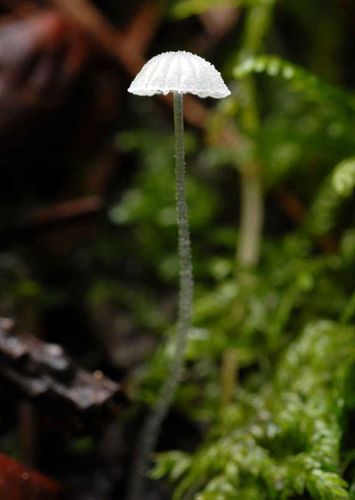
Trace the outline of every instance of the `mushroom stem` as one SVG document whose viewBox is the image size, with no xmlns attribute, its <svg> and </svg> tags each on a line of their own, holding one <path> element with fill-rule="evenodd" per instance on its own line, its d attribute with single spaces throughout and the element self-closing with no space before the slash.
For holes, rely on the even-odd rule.
<svg viewBox="0 0 355 500">
<path fill-rule="evenodd" d="M 177 217 L 179 248 L 180 284 L 178 322 L 177 327 L 177 337 L 175 357 L 175 370 L 177 377 L 176 387 L 181 375 L 188 336 L 188 332 L 191 322 L 193 294 L 193 280 L 191 246 L 189 228 L 186 190 L 185 169 L 184 135 L 183 114 L 183 94 L 178 93 L 174 93 L 174 114 L 175 136 L 175 147 L 176 195 Z"/>
<path fill-rule="evenodd" d="M 148 470 L 151 456 L 155 449 L 161 426 L 173 402 L 177 388 L 181 378 L 183 369 L 189 329 L 191 324 L 193 293 L 193 280 L 191 246 L 190 240 L 186 191 L 185 168 L 184 130 L 183 117 L 183 94 L 174 92 L 175 157 L 176 189 L 176 202 L 179 250 L 180 278 L 179 304 L 175 350 L 169 373 L 162 386 L 155 406 L 144 424 L 138 444 L 135 458 L 132 469 L 128 500 L 142 500 L 144 491 L 144 480 Z"/>
</svg>

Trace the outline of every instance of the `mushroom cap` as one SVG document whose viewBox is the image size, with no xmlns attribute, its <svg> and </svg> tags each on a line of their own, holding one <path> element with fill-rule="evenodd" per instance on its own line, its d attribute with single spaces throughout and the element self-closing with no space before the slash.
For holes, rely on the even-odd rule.
<svg viewBox="0 0 355 500">
<path fill-rule="evenodd" d="M 230 91 L 225 84 L 220 74 L 213 65 L 201 57 L 197 55 L 184 51 L 177 51 L 175 52 L 166 52 L 158 55 L 149 60 L 143 67 L 132 82 L 128 90 L 131 93 L 142 96 L 150 96 L 156 94 L 167 94 L 171 92 L 180 93 L 184 94 L 189 93 L 196 95 L 202 98 L 208 97 L 219 98 L 223 98 L 230 95 Z"/>
</svg>

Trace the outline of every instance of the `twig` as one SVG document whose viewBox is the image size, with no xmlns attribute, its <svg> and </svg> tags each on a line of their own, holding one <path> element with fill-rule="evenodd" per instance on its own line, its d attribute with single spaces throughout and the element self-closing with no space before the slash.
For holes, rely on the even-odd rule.
<svg viewBox="0 0 355 500">
<path fill-rule="evenodd" d="M 27 396 L 35 400 L 39 399 L 46 404 L 47 409 L 52 404 L 61 411 L 82 412 L 108 409 L 111 403 L 124 402 L 123 392 L 120 385 L 107 378 L 99 371 L 91 373 L 76 366 L 59 345 L 46 343 L 27 333 L 17 333 L 6 318 L 0 318 L 0 375 Z"/>
</svg>

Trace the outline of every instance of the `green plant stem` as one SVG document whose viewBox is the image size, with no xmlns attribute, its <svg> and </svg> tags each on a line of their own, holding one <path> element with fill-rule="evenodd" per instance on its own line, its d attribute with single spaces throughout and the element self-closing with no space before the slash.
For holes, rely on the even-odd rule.
<svg viewBox="0 0 355 500">
<path fill-rule="evenodd" d="M 251 161 L 241 169 L 241 222 L 237 255 L 237 262 L 241 268 L 253 268 L 258 264 L 259 258 L 263 225 L 264 209 L 262 169 L 255 161 Z M 264 38 L 271 21 L 271 15 L 275 0 L 268 0 L 249 9 L 246 19 L 242 46 L 239 56 L 239 62 L 258 53 L 262 47 Z M 256 97 L 255 80 L 251 77 L 244 79 L 241 85 L 243 106 L 242 119 L 243 128 L 252 136 L 257 133 L 260 126 L 260 120 Z"/>
<path fill-rule="evenodd" d="M 239 264 L 242 269 L 255 267 L 259 260 L 264 212 L 262 179 L 259 172 L 251 172 L 251 168 L 241 175 L 241 210 L 240 233 L 239 243 L 237 251 L 237 259 Z"/>
<path fill-rule="evenodd" d="M 225 350 L 222 357 L 221 370 L 221 384 L 222 388 L 221 395 L 221 400 L 222 408 L 230 404 L 233 399 L 236 382 L 238 375 L 238 362 L 237 353 L 236 349 L 229 348 Z"/>
<path fill-rule="evenodd" d="M 264 204 L 262 167 L 254 160 L 244 164 L 240 174 L 241 193 L 240 220 L 240 226 L 238 244 L 236 250 L 236 261 L 238 265 L 237 277 L 242 285 L 249 282 L 249 273 L 244 271 L 253 270 L 259 261 L 264 217 Z M 274 0 L 269 0 L 264 3 L 250 8 L 246 17 L 242 48 L 238 57 L 239 61 L 257 53 L 263 45 L 263 38 L 269 27 Z M 256 98 L 255 80 L 251 77 L 244 79 L 241 85 L 243 108 L 241 117 L 243 127 L 251 137 L 257 132 L 260 126 L 260 121 Z M 232 400 L 237 381 L 238 371 L 238 366 L 235 349 L 227 349 L 222 358 L 221 374 L 222 382 L 221 392 L 223 405 L 228 405 Z"/>
<path fill-rule="evenodd" d="M 128 497 L 129 500 L 142 500 L 144 496 L 144 482 L 159 435 L 160 428 L 173 402 L 177 387 L 181 379 L 183 369 L 189 329 L 191 324 L 193 293 L 193 281 L 191 247 L 189 232 L 188 213 L 186 195 L 184 138 L 183 111 L 183 94 L 174 93 L 175 156 L 176 186 L 176 198 L 178 233 L 180 273 L 179 307 L 175 351 L 169 373 L 161 389 L 156 405 L 144 424 L 138 444 L 136 456 L 133 465 Z"/>
</svg>

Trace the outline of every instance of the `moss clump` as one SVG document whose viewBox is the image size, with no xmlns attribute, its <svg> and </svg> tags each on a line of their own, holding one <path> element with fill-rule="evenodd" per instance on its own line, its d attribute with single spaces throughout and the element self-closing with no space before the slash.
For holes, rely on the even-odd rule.
<svg viewBox="0 0 355 500">
<path fill-rule="evenodd" d="M 193 498 L 200 500 L 217 499 L 264 499 L 311 498 L 332 500 L 350 498 L 346 483 L 341 476 L 340 450 L 342 438 L 342 422 L 350 378 L 355 359 L 354 337 L 355 329 L 326 321 L 321 321 L 306 326 L 300 337 L 287 348 L 274 374 L 267 383 L 261 379 L 250 383 L 250 389 L 238 389 L 235 402 L 223 412 L 211 429 L 205 443 L 192 455 L 174 452 L 159 455 L 154 473 L 155 477 L 169 476 L 176 483 L 174 499 Z"/>
</svg>

